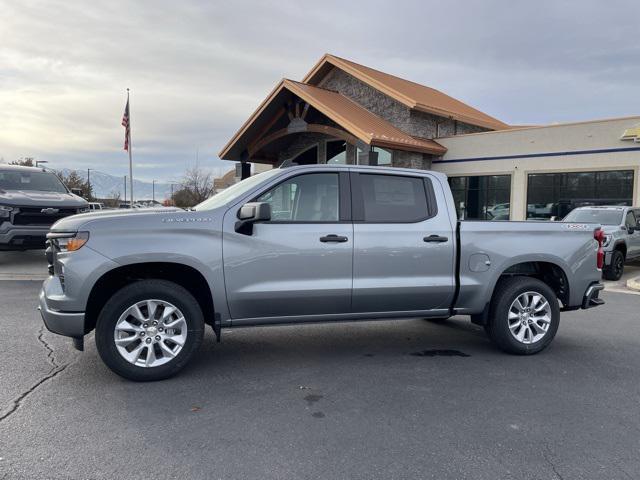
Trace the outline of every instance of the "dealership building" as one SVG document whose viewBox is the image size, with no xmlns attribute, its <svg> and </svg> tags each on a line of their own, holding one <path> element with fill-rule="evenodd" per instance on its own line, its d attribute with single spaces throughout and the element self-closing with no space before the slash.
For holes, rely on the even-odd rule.
<svg viewBox="0 0 640 480">
<path fill-rule="evenodd" d="M 331 163 L 378 165 L 436 170 L 448 174 L 459 217 L 467 219 L 546 219 L 563 216 L 576 206 L 602 204 L 640 205 L 640 116 L 544 126 L 511 126 L 439 91 L 332 55 L 325 55 L 300 82 L 284 79 L 280 82 L 221 151 L 220 158 L 239 162 L 238 176 L 247 177 L 254 163 L 254 171 L 277 166 L 288 160 L 298 164 Z"/>
</svg>

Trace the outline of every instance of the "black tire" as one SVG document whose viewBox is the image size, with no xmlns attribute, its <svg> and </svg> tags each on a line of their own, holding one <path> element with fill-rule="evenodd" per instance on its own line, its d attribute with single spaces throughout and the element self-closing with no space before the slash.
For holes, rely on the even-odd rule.
<svg viewBox="0 0 640 480">
<path fill-rule="evenodd" d="M 98 317 L 95 333 L 96 346 L 100 356 L 106 365 L 117 374 L 125 378 L 136 381 L 152 381 L 166 379 L 178 373 L 189 361 L 201 344 L 204 332 L 204 321 L 201 309 L 196 299 L 185 289 L 179 285 L 165 280 L 141 280 L 126 286 L 119 290 L 109 299 L 102 309 Z M 176 356 L 164 364 L 152 367 L 146 367 L 138 366 L 128 362 L 118 351 L 115 343 L 114 334 L 116 324 L 120 316 L 131 306 L 148 299 L 162 300 L 176 306 L 182 313 L 187 325 L 187 335 L 183 346 Z"/>
<path fill-rule="evenodd" d="M 622 277 L 624 270 L 624 262 L 625 260 L 622 251 L 618 250 L 613 250 L 611 258 L 611 263 L 603 269 L 603 277 L 608 280 L 617 281 Z"/>
<path fill-rule="evenodd" d="M 489 323 L 485 326 L 485 330 L 492 342 L 505 352 L 520 355 L 528 355 L 540 352 L 550 344 L 555 336 L 559 325 L 560 317 L 559 304 L 555 292 L 545 283 L 535 278 L 529 277 L 509 277 L 499 281 L 494 291 L 490 307 Z M 527 292 L 534 292 L 542 295 L 548 302 L 550 309 L 550 322 L 547 330 L 540 339 L 531 343 L 525 343 L 516 339 L 510 330 L 508 317 L 511 306 L 519 296 Z"/>
</svg>

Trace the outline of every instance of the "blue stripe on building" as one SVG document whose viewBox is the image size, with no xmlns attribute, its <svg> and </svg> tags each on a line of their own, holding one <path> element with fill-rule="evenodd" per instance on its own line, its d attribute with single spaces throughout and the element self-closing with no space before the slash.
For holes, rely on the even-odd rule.
<svg viewBox="0 0 640 480">
<path fill-rule="evenodd" d="M 485 157 L 476 157 L 447 160 L 434 160 L 433 164 L 484 161 L 498 160 L 521 159 L 546 157 L 563 156 L 584 155 L 593 154 L 614 153 L 634 151 L 640 151 L 640 146 L 638 147 L 615 148 L 609 149 L 587 150 L 578 151 L 558 152 L 539 153 L 501 156 Z"/>
</svg>

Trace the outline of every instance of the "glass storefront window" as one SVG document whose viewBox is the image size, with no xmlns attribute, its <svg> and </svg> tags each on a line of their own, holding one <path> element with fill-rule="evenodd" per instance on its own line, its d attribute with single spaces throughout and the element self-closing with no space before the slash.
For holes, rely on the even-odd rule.
<svg viewBox="0 0 640 480">
<path fill-rule="evenodd" d="M 327 141 L 326 146 L 326 164 L 345 164 L 347 160 L 346 154 L 347 144 L 346 142 L 340 140 L 338 141 Z M 373 151 L 378 152 L 378 165 L 390 166 L 391 164 L 392 156 L 391 151 L 377 147 L 373 147 Z M 356 165 L 360 154 L 364 152 L 360 148 L 356 148 L 355 155 L 355 161 Z"/>
<path fill-rule="evenodd" d="M 563 218 L 573 209 L 581 206 L 602 205 L 632 205 L 633 183 L 633 170 L 617 171 L 583 172 L 544 173 L 528 174 L 527 204 L 527 219 L 536 220 L 546 220 L 552 217 L 559 219 Z"/>
<path fill-rule="evenodd" d="M 488 176 L 449 177 L 449 182 L 453 195 L 457 213 L 459 219 L 488 220 L 510 220 L 510 203 L 511 175 L 491 175 Z"/>
<path fill-rule="evenodd" d="M 391 165 L 391 152 L 387 150 L 377 147 L 373 147 L 373 151 L 378 153 L 377 165 L 385 166 L 387 165 Z"/>
<path fill-rule="evenodd" d="M 342 141 L 328 141 L 326 144 L 326 164 L 346 164 L 346 142 Z"/>
</svg>

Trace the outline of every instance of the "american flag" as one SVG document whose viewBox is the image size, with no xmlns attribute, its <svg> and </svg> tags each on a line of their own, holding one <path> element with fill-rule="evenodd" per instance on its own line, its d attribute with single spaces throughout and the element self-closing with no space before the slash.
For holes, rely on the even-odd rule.
<svg viewBox="0 0 640 480">
<path fill-rule="evenodd" d="M 129 150 L 130 127 L 129 104 L 129 98 L 127 101 L 122 120 L 121 124 L 125 129 L 125 133 L 124 150 L 127 151 Z"/>
</svg>

